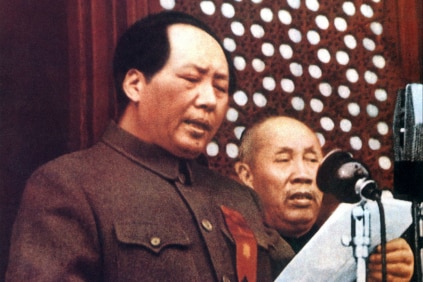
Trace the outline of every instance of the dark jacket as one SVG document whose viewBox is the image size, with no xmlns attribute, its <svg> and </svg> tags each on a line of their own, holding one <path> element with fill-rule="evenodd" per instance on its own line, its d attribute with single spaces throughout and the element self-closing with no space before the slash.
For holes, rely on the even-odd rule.
<svg viewBox="0 0 423 282">
<path fill-rule="evenodd" d="M 6 278 L 10 281 L 26 281 L 30 280 L 47 281 L 81 280 L 86 281 L 223 281 L 236 281 L 235 248 L 233 239 L 225 224 L 220 207 L 224 205 L 241 213 L 254 233 L 258 242 L 258 281 L 271 281 L 271 265 L 268 250 L 275 252 L 275 238 L 267 233 L 263 224 L 257 198 L 253 191 L 226 178 L 193 161 L 183 161 L 157 147 L 143 143 L 112 123 L 98 144 L 87 150 L 67 155 L 50 162 L 36 171 L 27 184 L 13 232 L 9 266 Z"/>
</svg>

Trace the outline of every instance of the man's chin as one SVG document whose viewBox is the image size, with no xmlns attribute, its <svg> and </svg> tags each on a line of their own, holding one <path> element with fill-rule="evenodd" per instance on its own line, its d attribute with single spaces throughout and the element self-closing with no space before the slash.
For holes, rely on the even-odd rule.
<svg viewBox="0 0 423 282">
<path fill-rule="evenodd" d="M 186 145 L 185 143 L 185 146 L 179 146 L 177 156 L 188 159 L 193 159 L 197 158 L 200 154 L 204 152 L 205 146 L 199 146 L 201 145 L 196 146 L 192 146 L 192 144 Z"/>
<path fill-rule="evenodd" d="M 309 209 L 311 210 L 300 210 L 294 211 L 289 215 L 287 215 L 288 221 L 292 223 L 292 224 L 305 225 L 312 225 L 316 221 L 317 217 L 313 211 L 313 210 Z"/>
<path fill-rule="evenodd" d="M 288 221 L 278 224 L 270 224 L 268 225 L 278 230 L 279 233 L 283 236 L 293 238 L 297 238 L 302 236 L 309 232 L 312 228 L 314 224 L 315 221 L 313 221 L 301 219 L 302 220 L 295 221 L 295 220 L 287 222 Z"/>
</svg>

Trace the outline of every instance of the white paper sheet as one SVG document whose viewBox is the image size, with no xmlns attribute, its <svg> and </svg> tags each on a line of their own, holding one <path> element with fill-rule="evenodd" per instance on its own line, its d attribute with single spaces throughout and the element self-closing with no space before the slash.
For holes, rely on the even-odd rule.
<svg viewBox="0 0 423 282">
<path fill-rule="evenodd" d="M 351 211 L 358 204 L 341 204 L 315 235 L 294 258 L 282 272 L 275 281 L 278 282 L 290 282 L 294 281 L 313 282 L 327 282 L 354 281 L 356 278 L 356 261 L 353 255 L 353 250 L 352 246 L 344 246 L 341 241 L 343 237 L 351 237 Z M 412 223 L 411 202 L 397 200 L 390 197 L 383 197 L 382 203 L 385 211 L 386 233 L 387 241 L 400 237 L 403 233 Z M 380 242 L 380 233 L 379 210 L 376 202 L 372 201 L 368 201 L 367 206 L 370 211 L 371 233 L 371 244 L 369 248 L 369 254 Z"/>
</svg>

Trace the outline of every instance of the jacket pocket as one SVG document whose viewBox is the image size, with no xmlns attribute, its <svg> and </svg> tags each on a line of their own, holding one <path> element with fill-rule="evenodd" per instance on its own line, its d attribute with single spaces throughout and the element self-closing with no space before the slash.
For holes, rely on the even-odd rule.
<svg viewBox="0 0 423 282">
<path fill-rule="evenodd" d="M 158 254 L 163 250 L 170 247 L 183 248 L 187 248 L 191 245 L 191 241 L 188 236 L 180 226 L 166 224 L 166 225 L 147 222 L 117 222 L 114 224 L 116 237 L 119 243 L 126 245 L 131 245 L 134 247 L 138 246 L 146 248 L 152 252 Z"/>
<path fill-rule="evenodd" d="M 159 222 L 131 221 L 116 221 L 114 224 L 114 232 L 116 243 L 114 252 L 111 256 L 113 257 L 113 269 L 115 269 L 115 275 L 111 281 L 197 281 L 201 281 L 201 274 L 196 268 L 196 263 L 194 254 L 192 250 L 194 243 L 186 231 L 176 224 L 163 224 Z"/>
</svg>

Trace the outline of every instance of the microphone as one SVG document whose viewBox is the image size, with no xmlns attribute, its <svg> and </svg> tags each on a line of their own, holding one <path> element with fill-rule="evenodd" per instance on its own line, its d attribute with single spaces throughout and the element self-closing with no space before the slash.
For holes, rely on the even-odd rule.
<svg viewBox="0 0 423 282">
<path fill-rule="evenodd" d="M 423 84 L 412 83 L 405 86 L 405 88 L 398 91 L 394 114 L 393 125 L 394 149 L 394 192 L 399 195 L 405 196 L 406 198 L 420 202 L 423 201 Z"/>
<path fill-rule="evenodd" d="M 379 190 L 375 181 L 371 177 L 368 168 L 361 162 L 353 158 L 351 153 L 336 149 L 326 155 L 319 167 L 316 180 L 319 188 L 322 192 L 330 193 L 336 197 L 338 201 L 348 203 L 355 203 L 361 200 L 363 197 L 367 199 L 374 200 L 380 199 L 381 194 L 381 190 Z"/>
<path fill-rule="evenodd" d="M 422 248 L 423 244 L 423 176 L 423 84 L 412 83 L 405 86 L 405 88 L 398 91 L 394 114 L 393 125 L 394 149 L 394 193 L 399 197 L 412 201 L 412 212 L 414 231 L 412 240 L 411 240 L 414 252 L 415 266 L 415 275 L 416 281 L 423 281 L 423 266 L 422 262 L 423 250 Z"/>
</svg>

